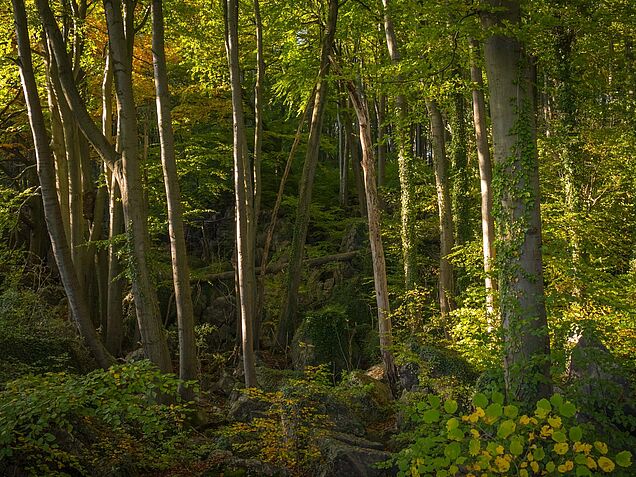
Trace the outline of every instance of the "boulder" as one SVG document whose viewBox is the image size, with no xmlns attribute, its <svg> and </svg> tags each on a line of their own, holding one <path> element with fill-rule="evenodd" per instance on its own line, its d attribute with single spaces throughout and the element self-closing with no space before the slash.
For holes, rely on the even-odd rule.
<svg viewBox="0 0 636 477">
<path fill-rule="evenodd" d="M 316 474 L 317 477 L 382 477 L 396 475 L 395 469 L 378 469 L 376 465 L 385 462 L 391 457 L 390 453 L 383 451 L 381 444 L 363 439 L 337 433 L 333 433 L 321 441 L 320 446 L 322 454 L 323 462 Z"/>
</svg>

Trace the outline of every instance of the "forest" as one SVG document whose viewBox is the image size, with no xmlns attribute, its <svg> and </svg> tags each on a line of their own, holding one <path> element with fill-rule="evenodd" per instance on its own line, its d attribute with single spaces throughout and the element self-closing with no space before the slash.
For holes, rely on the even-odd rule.
<svg viewBox="0 0 636 477">
<path fill-rule="evenodd" d="M 195 477 L 282 476 L 353 477 L 636 476 L 636 283 L 636 3 L 625 0 L 0 0 L 0 476 Z"/>
</svg>

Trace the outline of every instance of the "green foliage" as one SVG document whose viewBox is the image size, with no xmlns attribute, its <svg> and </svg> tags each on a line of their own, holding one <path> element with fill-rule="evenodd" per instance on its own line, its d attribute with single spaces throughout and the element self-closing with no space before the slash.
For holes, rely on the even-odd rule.
<svg viewBox="0 0 636 477">
<path fill-rule="evenodd" d="M 7 384 L 5 390 L 0 393 L 0 470 L 9 475 L 18 470 L 33 476 L 48 475 L 78 475 L 97 476 L 151 469 L 158 469 L 179 458 L 177 446 L 184 433 L 184 423 L 189 411 L 189 405 L 179 402 L 178 388 L 180 381 L 173 376 L 161 374 L 148 360 L 91 372 L 83 377 L 64 373 L 50 373 L 39 376 L 27 376 Z"/>
<path fill-rule="evenodd" d="M 513 404 L 505 405 L 503 393 L 494 392 L 489 396 L 479 393 L 474 396 L 471 412 L 459 414 L 457 402 L 450 400 L 443 402 L 433 394 L 405 409 L 406 416 L 418 427 L 401 437 L 408 441 L 408 446 L 394 456 L 393 461 L 399 468 L 398 476 L 426 476 L 447 477 L 463 475 L 468 476 L 488 476 L 503 475 L 525 477 L 536 475 L 570 475 L 585 476 L 598 475 L 598 472 L 626 475 L 632 465 L 630 451 L 611 452 L 606 443 L 599 440 L 593 442 L 585 437 L 591 433 L 585 426 L 576 422 L 576 406 L 558 394 L 538 402 L 532 415 L 521 414 L 520 407 Z"/>
<path fill-rule="evenodd" d="M 235 423 L 222 430 L 222 435 L 227 437 L 232 443 L 233 450 L 249 457 L 257 456 L 263 461 L 286 469 L 294 476 L 310 475 L 320 462 L 321 458 L 320 441 L 325 435 L 332 423 L 326 414 L 320 398 L 326 394 L 333 394 L 333 389 L 328 385 L 330 377 L 324 367 L 305 368 L 305 376 L 299 379 L 290 379 L 279 391 L 267 392 L 252 388 L 243 391 L 248 398 L 262 402 L 267 406 L 261 417 L 254 417 L 247 423 Z"/>
</svg>

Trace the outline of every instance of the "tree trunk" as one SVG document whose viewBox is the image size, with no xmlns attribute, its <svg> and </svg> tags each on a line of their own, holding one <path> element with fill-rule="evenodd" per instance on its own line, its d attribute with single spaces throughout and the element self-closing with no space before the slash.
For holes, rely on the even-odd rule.
<svg viewBox="0 0 636 477">
<path fill-rule="evenodd" d="M 189 269 L 184 230 L 183 217 L 175 154 L 174 139 L 171 118 L 166 61 L 164 47 L 164 28 L 162 6 L 162 0 L 152 0 L 152 45 L 158 129 L 167 202 L 168 222 L 171 250 L 173 282 L 178 325 L 179 347 L 179 378 L 185 381 L 196 379 L 198 373 L 197 352 L 195 341 L 193 308 L 189 276 Z M 185 400 L 193 399 L 192 389 L 182 388 L 181 393 Z"/>
<path fill-rule="evenodd" d="M 99 340 L 91 319 L 88 305 L 81 292 L 78 278 L 73 267 L 71 254 L 66 237 L 56 190 L 56 180 L 53 155 L 48 140 L 33 70 L 26 14 L 23 0 L 12 0 L 19 56 L 20 74 L 36 151 L 37 166 L 46 221 L 55 259 L 68 300 L 71 313 L 81 335 L 100 366 L 107 368 L 115 361 Z"/>
<path fill-rule="evenodd" d="M 366 101 L 353 83 L 349 81 L 348 86 L 350 98 L 358 119 L 360 139 L 362 150 L 362 165 L 364 180 L 368 229 L 373 266 L 375 291 L 378 310 L 378 321 L 381 353 L 388 381 L 394 395 L 397 395 L 398 383 L 399 379 L 392 352 L 392 334 L 386 268 L 381 233 L 379 206 L 377 188 L 377 180 L 375 172 L 375 161 L 368 108 Z"/>
<path fill-rule="evenodd" d="M 241 333 L 245 384 L 248 388 L 257 386 L 253 345 L 253 325 L 255 306 L 256 280 L 254 266 L 254 245 L 250 231 L 253 226 L 253 191 L 246 145 L 246 139 L 242 103 L 242 96 L 239 67 L 238 40 L 238 0 L 228 0 L 225 6 L 226 20 L 226 46 L 230 75 L 232 98 L 234 142 L 233 143 L 236 229 L 238 286 L 241 323 Z"/>
<path fill-rule="evenodd" d="M 378 183 L 378 187 L 383 187 L 385 182 L 385 173 L 387 150 L 385 141 L 386 131 L 385 121 L 386 99 L 386 95 L 380 94 L 378 101 L 375 104 L 377 123 L 377 161 L 378 165 L 377 169 Z"/>
<path fill-rule="evenodd" d="M 146 260 L 147 246 L 145 211 L 137 151 L 137 133 L 136 114 L 132 86 L 132 50 L 129 44 L 133 38 L 126 39 L 120 3 L 115 0 L 104 0 L 112 60 L 119 68 L 114 68 L 118 107 L 119 134 L 118 141 L 122 147 L 120 156 L 89 115 L 77 89 L 63 39 L 47 0 L 36 0 L 37 7 L 56 59 L 60 81 L 64 94 L 82 132 L 112 169 L 121 186 L 122 200 L 128 235 L 131 242 L 133 271 L 132 288 L 140 331 L 145 352 L 149 359 L 163 371 L 170 371 L 172 367 L 166 340 L 159 317 L 156 292 L 151 282 Z"/>
<path fill-rule="evenodd" d="M 475 84 L 472 92 L 473 106 L 473 114 L 480 178 L 481 200 L 481 215 L 483 250 L 486 297 L 486 311 L 488 316 L 492 317 L 494 310 L 494 298 L 495 284 L 492 275 L 492 269 L 494 257 L 494 228 L 492 182 L 492 169 L 486 122 L 486 110 L 483 90 L 484 86 L 482 72 L 477 62 L 479 47 L 477 40 L 471 40 L 472 55 L 471 60 L 471 81 Z"/>
<path fill-rule="evenodd" d="M 410 136 L 407 111 L 407 104 L 406 97 L 402 94 L 398 94 L 396 98 L 397 116 L 396 132 L 398 149 L 398 164 L 401 193 L 400 197 L 401 203 L 402 248 L 405 286 L 408 291 L 417 285 L 416 254 L 413 220 L 413 205 L 414 197 L 413 174 L 413 165 L 411 156 L 409 152 Z M 388 51 L 393 64 L 398 65 L 401 60 L 390 12 L 390 0 L 383 0 L 384 14 L 384 27 Z M 402 80 L 399 74 L 397 80 Z"/>
<path fill-rule="evenodd" d="M 444 324 L 446 325 L 449 313 L 455 308 L 453 296 L 454 292 L 454 286 L 453 269 L 448 257 L 454 245 L 453 219 L 451 207 L 450 190 L 448 178 L 448 163 L 445 150 L 444 126 L 441 114 L 434 99 L 426 102 L 431 124 L 434 166 L 440 227 L 440 261 L 439 280 L 438 284 L 440 309 Z"/>
<path fill-rule="evenodd" d="M 136 111 L 132 85 L 132 51 L 124 32 L 124 21 L 119 0 L 104 0 L 104 6 L 108 28 L 110 51 L 113 62 L 117 67 L 113 68 L 119 120 L 120 127 L 118 141 L 121 146 L 121 157 L 123 169 L 121 193 L 127 232 L 132 250 L 132 289 L 139 328 L 145 352 L 149 359 L 165 372 L 172 371 L 170 355 L 160 319 L 156 291 L 151 279 L 146 259 L 149 252 L 149 246 L 147 234 L 146 211 L 144 200 L 137 144 L 137 130 Z"/>
<path fill-rule="evenodd" d="M 278 343 L 282 346 L 286 346 L 295 331 L 296 323 L 298 290 L 300 285 L 302 261 L 309 220 L 309 214 L 314 178 L 319 155 L 323 115 L 326 103 L 327 89 L 326 77 L 330 66 L 329 57 L 332 47 L 336 29 L 338 10 L 338 0 L 329 0 L 329 10 L 326 30 L 321 50 L 320 68 L 317 83 L 305 162 L 300 182 L 299 199 L 296 214 L 290 257 L 290 261 L 286 281 L 286 290 L 280 318 L 278 333 Z"/>
<path fill-rule="evenodd" d="M 453 96 L 454 109 L 453 114 L 452 143 L 454 176 L 453 174 L 452 194 L 453 208 L 455 215 L 455 222 L 456 242 L 459 244 L 465 244 L 470 240 L 472 233 L 472 229 L 470 219 L 470 172 L 468 168 L 467 137 L 467 130 L 465 116 L 465 100 L 462 93 L 455 93 Z"/>
<path fill-rule="evenodd" d="M 518 39 L 501 33 L 490 35 L 485 44 L 485 52 L 493 129 L 495 175 L 494 188 L 498 239 L 497 257 L 499 268 L 500 303 L 505 345 L 504 367 L 507 392 L 511 399 L 527 402 L 532 402 L 551 393 L 549 343 L 544 295 L 541 248 L 541 230 L 538 169 L 534 117 L 533 73 L 532 62 Z M 519 1 L 489 0 L 490 6 L 502 8 L 497 13 L 485 14 L 482 19 L 486 27 L 501 27 L 505 25 L 519 25 L 521 21 Z"/>
</svg>

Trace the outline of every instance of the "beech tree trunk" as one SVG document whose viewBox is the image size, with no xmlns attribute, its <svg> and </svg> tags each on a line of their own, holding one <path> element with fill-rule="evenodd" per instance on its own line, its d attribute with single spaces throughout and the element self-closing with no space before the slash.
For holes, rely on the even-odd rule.
<svg viewBox="0 0 636 477">
<path fill-rule="evenodd" d="M 174 137 L 171 118 L 166 61 L 164 47 L 164 30 L 162 0 L 152 0 L 152 44 L 157 116 L 164 180 L 167 202 L 168 224 L 171 249 L 173 283 L 178 325 L 179 347 L 179 378 L 185 381 L 196 379 L 198 372 L 197 353 L 195 341 L 193 307 L 189 276 L 189 271 L 183 221 L 183 216 L 175 156 Z M 193 396 L 191 389 L 182 388 L 181 392 L 184 398 L 190 400 Z"/>
<path fill-rule="evenodd" d="M 163 371 L 169 372 L 172 368 L 166 338 L 163 332 L 159 315 L 155 288 L 151 281 L 146 259 L 148 244 L 140 169 L 137 154 L 137 134 L 136 113 L 132 85 L 132 60 L 131 37 L 126 39 L 120 1 L 114 0 L 104 0 L 110 47 L 113 63 L 119 65 L 114 71 L 118 108 L 119 135 L 118 140 L 121 147 L 121 155 L 116 151 L 89 115 L 77 89 L 63 39 L 47 0 L 36 0 L 37 7 L 56 59 L 61 86 L 68 104 L 84 135 L 113 170 L 121 186 L 122 200 L 127 231 L 132 249 L 132 288 L 139 327 L 145 352 L 149 359 Z"/>
<path fill-rule="evenodd" d="M 442 117 L 435 100 L 427 100 L 426 103 L 431 123 L 433 155 L 439 217 L 440 223 L 440 264 L 438 285 L 440 309 L 444 324 L 449 314 L 455 307 L 453 296 L 454 292 L 454 281 L 452 265 L 448 258 L 454 245 L 454 231 L 448 175 L 448 163 L 445 150 L 444 126 Z"/>
<path fill-rule="evenodd" d="M 233 127 L 235 205 L 237 253 L 238 298 L 241 320 L 241 333 L 245 386 L 249 388 L 257 386 L 253 340 L 253 324 L 255 308 L 256 284 L 254 257 L 254 245 L 251 230 L 254 218 L 252 183 L 247 152 L 239 66 L 238 41 L 238 23 L 239 13 L 237 0 L 228 0 L 225 6 L 226 20 L 226 45 L 232 93 Z"/>
<path fill-rule="evenodd" d="M 381 353 L 388 381 L 394 396 L 397 392 L 399 378 L 391 349 L 392 345 L 392 334 L 385 258 L 382 244 L 379 207 L 374 151 L 367 103 L 353 83 L 349 81 L 348 86 L 350 98 L 358 119 L 360 139 L 362 150 L 362 164 L 370 245 L 373 265 L 375 294 L 378 311 L 378 321 Z"/>
<path fill-rule="evenodd" d="M 494 313 L 494 292 L 496 288 L 492 273 L 494 254 L 494 227 L 492 181 L 492 169 L 486 122 L 486 110 L 483 90 L 484 86 L 482 72 L 478 64 L 479 43 L 475 40 L 471 40 L 471 81 L 475 84 L 472 92 L 473 116 L 480 177 L 481 203 L 481 219 L 486 298 L 486 310 L 489 317 Z"/>
<path fill-rule="evenodd" d="M 73 267 L 71 252 L 65 234 L 64 226 L 57 196 L 55 168 L 53 154 L 50 148 L 33 69 L 26 13 L 23 0 L 12 0 L 19 56 L 20 74 L 31 128 L 36 151 L 37 169 L 40 182 L 45 217 L 55 259 L 68 300 L 71 313 L 80 334 L 100 366 L 107 368 L 115 361 L 100 341 L 91 319 L 89 306 L 81 292 L 79 280 Z"/>
<path fill-rule="evenodd" d="M 500 33 L 490 35 L 485 44 L 485 52 L 493 129 L 495 176 L 494 187 L 497 224 L 497 257 L 499 268 L 500 304 L 505 345 L 504 367 L 507 393 L 511 399 L 527 402 L 532 402 L 551 393 L 549 343 L 544 295 L 541 248 L 541 230 L 538 169 L 534 115 L 533 70 L 532 61 L 517 38 Z M 499 9 L 496 13 L 484 14 L 482 20 L 487 28 L 521 24 L 520 2 L 509 0 L 488 0 L 490 5 Z"/>
<path fill-rule="evenodd" d="M 296 214 L 290 257 L 290 261 L 286 279 L 286 289 L 280 317 L 278 333 L 278 344 L 284 347 L 291 339 L 296 327 L 297 315 L 297 299 L 301 276 L 302 261 L 309 220 L 309 214 L 314 178 L 320 150 L 320 139 L 327 92 L 327 83 L 325 79 L 329 71 L 330 64 L 329 60 L 336 29 L 338 10 L 338 0 L 329 0 L 329 8 L 327 26 L 321 49 L 321 57 L 306 155 L 305 162 L 300 182 L 299 199 Z"/>
<path fill-rule="evenodd" d="M 378 101 L 375 104 L 377 123 L 377 161 L 378 165 L 377 169 L 378 187 L 384 186 L 385 180 L 385 172 L 387 151 L 387 147 L 385 142 L 386 132 L 385 118 L 386 104 L 386 95 L 380 94 Z"/>
</svg>

